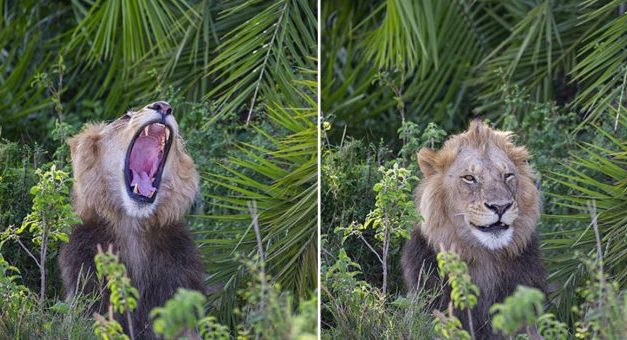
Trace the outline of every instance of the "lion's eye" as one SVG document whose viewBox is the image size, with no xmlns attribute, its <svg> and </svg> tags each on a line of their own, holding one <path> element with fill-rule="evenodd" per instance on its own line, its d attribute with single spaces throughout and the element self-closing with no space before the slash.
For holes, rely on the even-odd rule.
<svg viewBox="0 0 627 340">
<path fill-rule="evenodd" d="M 505 181 L 507 181 L 514 177 L 514 174 L 512 173 L 506 173 L 504 176 Z"/>
<path fill-rule="evenodd" d="M 462 176 L 462 178 L 465 182 L 470 183 L 475 183 L 476 181 L 475 177 L 471 175 L 464 175 L 466 176 Z"/>
</svg>

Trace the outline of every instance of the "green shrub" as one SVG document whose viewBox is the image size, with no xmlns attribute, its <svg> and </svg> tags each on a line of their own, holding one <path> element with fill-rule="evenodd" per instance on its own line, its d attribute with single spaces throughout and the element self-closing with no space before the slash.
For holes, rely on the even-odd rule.
<svg viewBox="0 0 627 340">
<path fill-rule="evenodd" d="M 71 304 L 59 302 L 52 305 L 47 299 L 43 305 L 39 301 L 38 296 L 22 284 L 18 283 L 21 278 L 17 268 L 7 263 L 0 253 L 0 311 L 0 338 L 14 339 L 49 338 L 61 338 L 69 336 L 73 338 L 90 339 L 94 337 L 90 326 L 92 322 L 83 312 L 89 302 L 78 296 Z"/>
<path fill-rule="evenodd" d="M 204 305 L 206 301 L 206 297 L 200 292 L 179 288 L 171 299 L 166 302 L 163 307 L 158 307 L 153 309 L 150 314 L 153 319 L 153 329 L 157 335 L 161 335 L 166 339 L 176 339 L 184 335 L 187 331 L 195 329 L 198 325 L 201 319 L 204 320 L 205 326 L 211 326 L 212 319 L 204 319 Z M 224 327 L 219 325 L 214 325 L 214 332 L 218 333 L 217 338 L 224 336 Z M 228 331 L 226 333 L 228 337 Z"/>
<path fill-rule="evenodd" d="M 98 243 L 98 251 L 94 259 L 98 279 L 106 281 L 106 288 L 110 290 L 108 322 L 101 316 L 95 315 L 94 332 L 104 340 L 110 337 L 114 338 L 120 336 L 121 328 L 117 321 L 113 319 L 113 312 L 123 315 L 127 318 L 130 338 L 134 340 L 134 331 L 131 319 L 131 312 L 138 307 L 139 292 L 136 288 L 132 286 L 130 279 L 127 275 L 126 268 L 124 264 L 120 262 L 119 256 L 113 252 L 113 247 L 109 243 L 109 247 L 105 253 Z"/>
<path fill-rule="evenodd" d="M 376 256 L 382 267 L 382 294 L 387 294 L 388 278 L 388 258 L 392 244 L 408 238 L 411 230 L 418 220 L 418 216 L 411 195 L 416 178 L 406 169 L 400 167 L 395 163 L 388 170 L 382 166 L 378 169 L 382 176 L 381 180 L 373 186 L 373 190 L 377 193 L 374 210 L 369 212 L 363 224 L 351 223 L 347 228 L 339 227 L 334 232 L 343 233 L 343 242 L 349 237 L 359 237 Z M 370 228 L 374 234 L 374 239 L 381 244 L 381 254 L 364 238 L 363 233 Z"/>
<path fill-rule="evenodd" d="M 70 181 L 68 173 L 57 169 L 53 164 L 47 172 L 37 168 L 35 173 L 39 178 L 39 182 L 31 188 L 30 192 L 33 196 L 33 202 L 32 211 L 24 219 L 20 227 L 8 226 L 0 236 L 0 248 L 8 241 L 16 241 L 36 264 L 40 273 L 40 293 L 39 297 L 40 305 L 44 303 L 47 277 L 46 264 L 50 250 L 57 246 L 57 242 L 68 242 L 67 232 L 72 224 L 78 223 L 79 219 L 74 213 L 71 206 L 69 195 L 69 185 Z M 27 230 L 30 234 L 31 242 L 40 249 L 36 257 L 20 239 Z"/>
<path fill-rule="evenodd" d="M 418 294 L 406 297 L 393 297 L 383 295 L 380 289 L 371 286 L 368 282 L 358 279 L 361 274 L 359 265 L 351 260 L 344 249 L 340 249 L 337 261 L 329 267 L 323 267 L 321 271 L 324 275 L 322 279 L 324 303 L 322 313 L 327 313 L 332 316 L 323 321 L 322 338 L 327 339 L 345 338 L 350 339 L 369 338 L 383 338 L 388 339 L 411 338 L 418 334 L 429 339 L 433 333 L 431 325 L 431 318 L 425 310 L 427 305 L 431 302 L 426 294 Z"/>
</svg>

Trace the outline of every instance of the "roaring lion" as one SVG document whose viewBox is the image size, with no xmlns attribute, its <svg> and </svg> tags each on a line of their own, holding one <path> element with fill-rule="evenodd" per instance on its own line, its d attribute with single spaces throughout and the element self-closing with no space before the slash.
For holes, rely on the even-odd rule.
<svg viewBox="0 0 627 340">
<path fill-rule="evenodd" d="M 428 148 L 421 149 L 418 154 L 419 166 L 424 175 L 415 193 L 415 205 L 424 220 L 414 228 L 410 239 L 403 248 L 402 265 L 406 287 L 410 292 L 423 288 L 436 288 L 442 283 L 437 273 L 436 255 L 441 248 L 455 250 L 467 264 L 472 281 L 480 287 L 480 294 L 477 304 L 472 311 L 472 322 L 475 335 L 480 339 L 500 337 L 491 330 L 489 309 L 492 304 L 500 302 L 513 293 L 517 285 L 524 285 L 545 290 L 545 272 L 541 259 L 535 227 L 540 215 L 540 196 L 535 184 L 534 174 L 528 163 L 529 156 L 525 147 L 514 145 L 511 140 L 512 133 L 494 130 L 479 121 L 473 121 L 467 131 L 451 137 L 438 152 Z M 437 308 L 445 308 L 449 300 L 449 288 L 445 285 Z M 458 313 L 465 329 L 469 330 L 469 321 L 465 313 Z"/>
<path fill-rule="evenodd" d="M 136 112 L 129 112 L 109 124 L 90 124 L 80 133 L 69 140 L 74 180 L 73 195 L 73 207 L 82 220 L 82 224 L 74 226 L 69 242 L 62 248 L 59 260 L 65 292 L 69 299 L 79 293 L 99 293 L 103 288 L 95 277 L 94 257 L 99 243 L 104 248 L 111 244 L 125 265 L 132 284 L 139 290 L 138 308 L 132 313 L 132 328 L 138 338 L 153 338 L 149 317 L 151 309 L 164 303 L 180 287 L 205 292 L 205 276 L 198 251 L 183 223 L 183 219 L 198 190 L 199 178 L 192 159 L 186 152 L 170 104 L 160 101 L 149 105 Z M 101 312 L 109 302 L 106 290 L 94 309 Z M 128 333 L 129 327 L 125 317 L 118 319 Z"/>
</svg>

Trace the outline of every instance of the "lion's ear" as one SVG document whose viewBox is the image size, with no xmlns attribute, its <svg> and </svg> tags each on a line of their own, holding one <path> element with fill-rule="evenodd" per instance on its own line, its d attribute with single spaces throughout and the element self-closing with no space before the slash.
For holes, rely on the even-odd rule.
<svg viewBox="0 0 627 340">
<path fill-rule="evenodd" d="M 425 177 L 433 176 L 437 171 L 437 166 L 436 168 L 437 160 L 437 153 L 433 150 L 429 148 L 422 148 L 417 154 L 418 163 L 420 168 Z"/>
</svg>

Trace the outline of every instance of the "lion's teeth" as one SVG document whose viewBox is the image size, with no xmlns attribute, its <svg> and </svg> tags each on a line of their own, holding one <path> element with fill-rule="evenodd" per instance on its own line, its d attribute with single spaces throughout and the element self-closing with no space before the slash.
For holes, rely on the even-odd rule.
<svg viewBox="0 0 627 340">
<path fill-rule="evenodd" d="M 166 136 L 165 140 L 169 140 L 170 136 L 170 132 L 169 129 L 166 128 L 165 131 L 165 138 Z"/>
<path fill-rule="evenodd" d="M 145 134 L 145 136 L 148 136 L 149 134 L 149 126 L 146 126 L 144 130 Z"/>
<path fill-rule="evenodd" d="M 133 192 L 137 194 L 139 193 L 138 188 L 138 184 L 135 184 L 133 187 Z"/>
<path fill-rule="evenodd" d="M 153 196 L 154 192 L 149 192 L 148 194 L 148 198 L 151 198 Z"/>
</svg>

